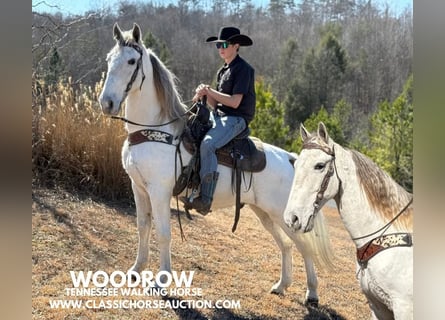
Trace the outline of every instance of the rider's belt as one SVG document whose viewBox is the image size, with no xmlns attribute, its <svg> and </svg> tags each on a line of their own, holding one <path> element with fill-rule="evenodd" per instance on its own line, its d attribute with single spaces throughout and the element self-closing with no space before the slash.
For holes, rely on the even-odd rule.
<svg viewBox="0 0 445 320">
<path fill-rule="evenodd" d="M 368 242 L 360 248 L 357 249 L 357 259 L 359 264 L 362 268 L 366 267 L 369 260 L 374 256 L 384 250 L 393 247 L 409 247 L 413 245 L 412 233 L 394 233 L 380 236 Z"/>
</svg>

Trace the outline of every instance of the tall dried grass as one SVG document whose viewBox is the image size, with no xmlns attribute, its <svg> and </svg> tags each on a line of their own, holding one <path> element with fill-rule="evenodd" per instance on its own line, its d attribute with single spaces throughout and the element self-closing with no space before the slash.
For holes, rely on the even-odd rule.
<svg viewBox="0 0 445 320">
<path fill-rule="evenodd" d="M 103 79 L 93 87 L 81 85 L 74 85 L 71 80 L 61 81 L 55 85 L 48 86 L 34 78 L 33 87 L 32 153 L 32 161 L 33 183 L 53 187 L 57 186 L 87 193 L 111 200 L 129 199 L 131 194 L 129 179 L 121 165 L 121 147 L 126 134 L 122 124 L 102 115 L 97 101 L 103 84 Z"/>
</svg>

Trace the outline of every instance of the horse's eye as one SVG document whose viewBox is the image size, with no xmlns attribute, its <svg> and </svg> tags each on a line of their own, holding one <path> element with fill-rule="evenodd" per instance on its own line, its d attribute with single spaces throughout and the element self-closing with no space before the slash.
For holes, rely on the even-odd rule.
<svg viewBox="0 0 445 320">
<path fill-rule="evenodd" d="M 316 170 L 321 170 L 327 165 L 324 163 L 317 163 L 314 168 Z"/>
<path fill-rule="evenodd" d="M 128 64 L 133 65 L 135 64 L 136 60 L 134 59 L 130 59 L 128 62 Z"/>
</svg>

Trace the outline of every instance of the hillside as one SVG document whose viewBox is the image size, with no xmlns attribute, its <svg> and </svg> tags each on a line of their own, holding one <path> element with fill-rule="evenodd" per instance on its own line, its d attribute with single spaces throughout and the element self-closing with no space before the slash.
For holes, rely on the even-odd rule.
<svg viewBox="0 0 445 320">
<path fill-rule="evenodd" d="M 176 210 L 172 210 L 172 270 L 195 270 L 192 288 L 202 288 L 202 296 L 198 299 L 239 301 L 240 308 L 211 309 L 207 308 L 169 309 L 76 309 L 50 308 L 50 300 L 67 299 L 65 289 L 73 287 L 69 271 L 103 270 L 108 273 L 118 270 L 126 271 L 134 261 L 137 245 L 137 232 L 134 208 L 123 208 L 100 203 L 65 192 L 42 189 L 34 189 L 32 196 L 32 319 L 39 319 L 266 319 L 270 320 L 287 319 L 369 319 L 369 309 L 355 277 L 354 247 L 342 224 L 337 211 L 329 208 L 324 211 L 326 216 L 336 257 L 336 270 L 329 272 L 318 269 L 320 305 L 319 309 L 308 309 L 303 304 L 306 287 L 303 261 L 299 253 L 294 251 L 293 283 L 284 296 L 269 294 L 270 287 L 279 279 L 280 265 L 280 253 L 270 234 L 265 231 L 256 217 L 248 208 L 243 208 L 237 231 L 232 235 L 233 208 L 210 213 L 206 218 L 194 213 L 192 222 L 181 215 L 186 241 L 181 240 Z M 159 263 L 155 229 L 149 246 L 151 250 L 150 270 L 157 271 Z M 76 300 L 91 300 L 111 299 L 110 297 L 75 297 Z M 196 296 L 181 299 L 198 300 Z M 119 296 L 112 299 L 124 299 L 129 298 Z M 169 296 L 168 301 L 176 300 Z M 172 200 L 172 209 L 176 203 Z M 156 299 L 151 297 L 142 299 Z"/>
</svg>

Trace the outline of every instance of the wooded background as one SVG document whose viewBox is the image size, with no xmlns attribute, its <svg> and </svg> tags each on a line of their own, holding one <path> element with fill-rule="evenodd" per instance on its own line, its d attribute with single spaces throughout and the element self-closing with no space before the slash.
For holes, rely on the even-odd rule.
<svg viewBox="0 0 445 320">
<path fill-rule="evenodd" d="M 145 45 L 153 49 L 179 79 L 179 89 L 186 103 L 190 100 L 198 83 L 214 83 L 216 70 L 223 64 L 214 46 L 205 42 L 205 38 L 217 34 L 221 26 L 231 25 L 239 27 L 241 32 L 250 36 L 254 43 L 251 47 L 241 48 L 240 54 L 256 69 L 257 113 L 251 125 L 253 135 L 290 151 L 300 152 L 301 143 L 298 134 L 299 123 L 304 123 L 309 130 L 314 130 L 319 120 L 324 121 L 335 141 L 365 153 L 393 176 L 403 186 L 412 192 L 412 130 L 413 108 L 412 92 L 413 74 L 413 22 L 411 9 L 396 13 L 387 8 L 378 8 L 372 1 L 328 0 L 311 0 L 298 2 L 291 0 L 271 0 L 266 7 L 256 7 L 251 0 L 219 0 L 213 1 L 179 0 L 174 4 L 164 5 L 153 2 L 137 3 L 122 1 L 116 11 L 88 12 L 80 16 L 66 16 L 61 13 L 51 14 L 33 11 L 32 30 L 33 130 L 35 118 L 41 117 L 48 101 L 43 98 L 59 84 L 68 85 L 78 97 L 84 95 L 102 81 L 106 72 L 106 55 L 114 44 L 111 28 L 116 21 L 125 30 L 132 28 L 134 22 L 143 30 Z M 33 147 L 42 137 L 35 133 L 33 137 Z"/>
</svg>

